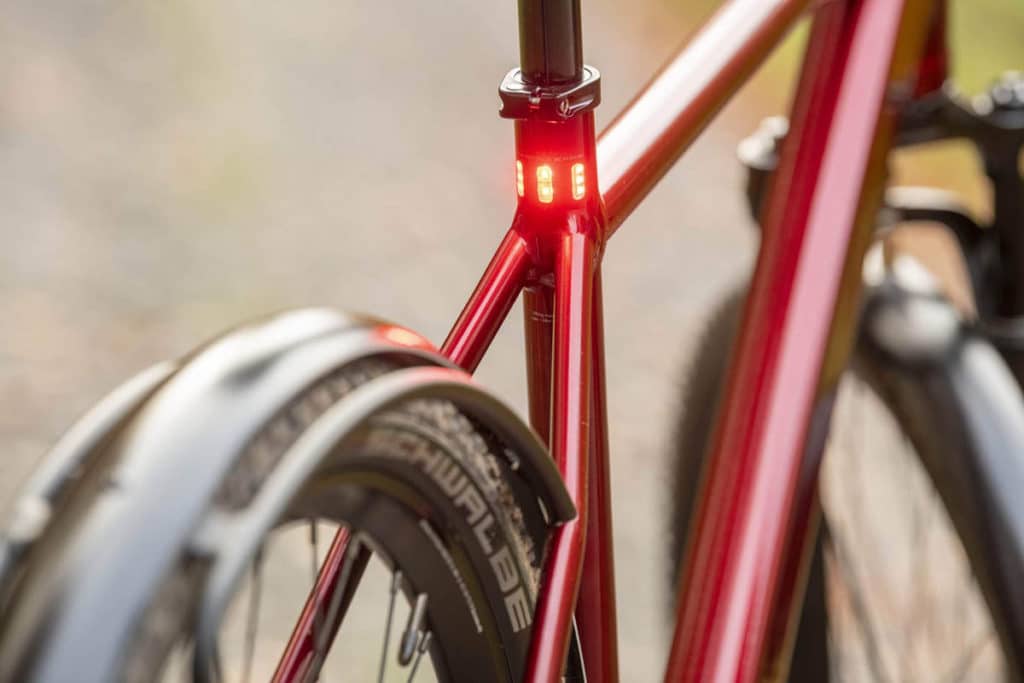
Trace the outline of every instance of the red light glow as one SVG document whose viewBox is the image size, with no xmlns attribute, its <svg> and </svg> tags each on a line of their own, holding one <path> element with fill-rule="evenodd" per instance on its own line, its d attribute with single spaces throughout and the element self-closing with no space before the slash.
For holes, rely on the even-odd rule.
<svg viewBox="0 0 1024 683">
<path fill-rule="evenodd" d="M 392 327 L 388 326 L 380 330 L 384 337 L 393 342 L 402 346 L 432 350 L 433 348 L 430 342 L 423 337 L 416 333 L 399 327 Z"/>
<path fill-rule="evenodd" d="M 544 164 L 537 167 L 536 175 L 537 179 L 537 192 L 538 200 L 543 203 L 551 203 L 554 197 L 553 178 L 553 172 L 549 165 Z"/>
<path fill-rule="evenodd" d="M 585 180 L 585 172 L 583 163 L 576 163 L 571 167 L 572 194 L 574 199 L 580 199 L 584 197 L 586 193 Z"/>
</svg>

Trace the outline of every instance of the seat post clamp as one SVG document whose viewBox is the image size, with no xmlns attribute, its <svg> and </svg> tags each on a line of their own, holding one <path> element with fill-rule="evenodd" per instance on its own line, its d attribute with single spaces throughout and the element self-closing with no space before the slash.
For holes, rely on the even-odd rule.
<svg viewBox="0 0 1024 683">
<path fill-rule="evenodd" d="M 499 88 L 499 94 L 501 101 L 500 116 L 504 118 L 558 122 L 569 120 L 578 113 L 594 109 L 600 102 L 600 75 L 597 69 L 590 66 L 583 66 L 583 80 L 571 84 L 551 86 L 541 86 L 530 84 L 524 81 L 521 69 L 513 69 L 504 78 Z"/>
</svg>

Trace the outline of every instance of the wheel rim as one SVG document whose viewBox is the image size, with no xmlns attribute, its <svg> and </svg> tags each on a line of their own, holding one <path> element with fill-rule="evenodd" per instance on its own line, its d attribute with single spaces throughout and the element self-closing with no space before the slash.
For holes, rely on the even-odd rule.
<svg viewBox="0 0 1024 683">
<path fill-rule="evenodd" d="M 218 639 L 218 665 L 223 683 L 271 681 L 308 594 L 330 549 L 329 542 L 339 527 L 329 521 L 316 519 L 292 523 L 275 530 L 251 564 L 243 582 L 229 604 Z M 335 637 L 322 640 L 319 653 L 323 657 L 320 676 L 315 678 L 307 672 L 303 680 L 413 681 L 427 683 L 441 679 L 429 654 L 431 640 L 425 609 L 420 608 L 417 620 L 411 619 L 416 602 L 430 604 L 426 593 L 415 594 L 402 574 L 371 539 L 359 535 L 350 545 L 346 557 L 350 563 L 362 544 L 375 546 L 358 581 L 358 590 Z M 191 647 L 180 643 L 170 656 L 160 681 L 165 683 L 192 679 Z M 408 642 L 407 632 L 413 635 L 412 656 L 403 662 L 398 659 L 403 641 Z"/>
</svg>

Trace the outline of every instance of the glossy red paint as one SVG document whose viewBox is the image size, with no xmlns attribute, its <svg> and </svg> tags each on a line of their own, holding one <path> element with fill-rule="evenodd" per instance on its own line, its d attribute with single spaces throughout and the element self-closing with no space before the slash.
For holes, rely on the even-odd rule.
<svg viewBox="0 0 1024 683">
<path fill-rule="evenodd" d="M 768 208 L 764 242 L 715 443 L 712 472 L 698 515 L 700 528 L 684 573 L 684 590 L 666 681 L 752 681 L 759 673 L 784 677 L 788 628 L 802 593 L 803 549 L 816 521 L 815 473 L 828 420 L 830 392 L 845 362 L 854 324 L 859 265 L 880 191 L 889 116 L 881 115 L 892 72 L 909 76 L 889 63 L 930 26 L 940 38 L 942 18 L 932 21 L 931 0 L 822 0 L 818 8 L 789 138 Z M 580 517 L 553 530 L 540 587 L 526 681 L 552 683 L 560 678 L 575 608 L 589 681 L 617 681 L 614 584 L 599 264 L 606 239 L 632 211 L 813 0 L 733 0 L 725 4 L 685 50 L 680 52 L 595 142 L 592 111 L 563 122 L 516 121 L 517 158 L 524 163 L 524 189 L 513 223 L 441 349 L 462 368 L 474 370 L 523 286 L 531 423 L 550 446 Z M 310 617 L 335 589 L 342 552 L 333 548 L 274 680 L 298 681 L 308 665 Z M 530 170 L 545 162 L 562 171 L 573 163 L 585 164 L 586 197 L 574 198 L 564 176 L 555 179 L 550 203 L 530 191 Z M 913 73 L 936 78 L 915 60 Z M 901 39 L 898 29 L 905 18 L 910 37 Z"/>
<path fill-rule="evenodd" d="M 546 445 L 550 446 L 551 388 L 552 352 L 554 313 L 553 288 L 545 285 L 539 285 L 524 290 L 523 298 L 524 318 L 524 338 L 525 344 L 530 424 Z"/>
<path fill-rule="evenodd" d="M 948 16 L 948 1 L 941 0 L 937 4 L 923 55 L 915 88 L 915 97 L 921 97 L 940 89 L 949 77 L 949 60 L 947 34 Z"/>
<path fill-rule="evenodd" d="M 516 154 L 526 168 L 527 186 L 525 196 L 519 200 L 513 227 L 521 236 L 526 244 L 535 268 L 532 279 L 550 285 L 563 236 L 568 233 L 586 233 L 595 245 L 598 257 L 604 245 L 604 221 L 600 194 L 591 190 L 581 199 L 574 199 L 571 193 L 570 170 L 573 164 L 583 164 L 586 187 L 597 187 L 594 113 L 587 111 L 563 123 L 539 121 L 516 121 Z M 541 165 L 549 166 L 559 172 L 554 178 L 554 196 L 550 204 L 539 201 L 536 194 L 536 183 L 531 184 L 531 170 Z"/>
<path fill-rule="evenodd" d="M 762 245 L 732 365 L 698 513 L 695 535 L 684 568 L 678 618 L 666 681 L 753 682 L 763 675 L 785 677 L 786 653 L 768 651 L 789 641 L 777 633 L 788 629 L 795 586 L 813 506 L 797 486 L 801 479 L 813 486 L 827 428 L 808 430 L 814 411 L 827 425 L 828 399 L 845 364 L 854 331 L 860 266 L 880 197 L 894 107 L 885 104 L 888 92 L 913 92 L 911 87 L 893 90 L 889 86 L 905 75 L 901 69 L 917 36 L 901 34 L 906 14 L 920 20 L 921 7 L 912 0 L 864 0 L 823 4 L 816 15 L 789 133 L 764 219 Z"/>
<path fill-rule="evenodd" d="M 531 262 L 523 238 L 514 230 L 510 230 L 501 243 L 441 348 L 441 352 L 457 365 L 469 372 L 474 371 L 521 291 Z"/>
<path fill-rule="evenodd" d="M 588 514 L 588 441 L 590 433 L 591 325 L 595 246 L 588 234 L 577 232 L 562 233 L 555 263 L 555 311 L 553 383 L 552 453 L 578 511 L 577 518 L 555 529 L 545 563 L 544 580 L 535 613 L 527 672 L 524 680 L 530 683 L 555 683 L 560 680 L 568 647 L 573 612 L 579 587 Z"/>
<path fill-rule="evenodd" d="M 600 195 L 592 191 L 580 198 L 572 196 L 569 176 L 555 180 L 553 201 L 541 202 L 528 183 L 512 226 L 523 238 L 534 262 L 533 281 L 538 287 L 527 296 L 527 339 L 529 347 L 541 347 L 538 357 L 528 357 L 528 377 L 531 389 L 531 422 L 535 425 L 551 424 L 549 445 L 580 516 L 555 530 L 549 549 L 535 615 L 526 681 L 551 683 L 560 679 L 569 640 L 582 567 L 587 526 L 589 489 L 587 473 L 590 465 L 591 351 L 594 271 L 604 245 L 604 219 Z M 517 159 L 522 160 L 530 178 L 529 169 L 544 165 L 563 170 L 582 163 L 587 188 L 597 188 L 594 113 L 587 111 L 563 123 L 529 120 L 516 122 Z M 550 294 L 543 293 L 553 285 L 553 328 L 536 317 L 550 310 Z M 546 386 L 550 397 L 546 407 L 544 394 Z"/>
<path fill-rule="evenodd" d="M 675 55 L 600 135 L 597 149 L 599 186 L 605 203 L 609 236 L 616 230 L 712 119 L 718 111 L 763 61 L 766 56 L 783 37 L 811 0 L 733 0 L 725 3 L 684 48 Z"/>
<path fill-rule="evenodd" d="M 521 289 L 529 284 L 525 299 L 528 376 L 531 398 L 531 423 L 549 444 L 578 512 L 578 518 L 553 530 L 536 611 L 526 681 L 558 681 L 566 656 L 581 571 L 588 515 L 587 474 L 589 463 L 591 359 L 590 355 L 593 273 L 603 245 L 604 225 L 600 194 L 592 191 L 574 198 L 569 174 L 553 177 L 551 201 L 541 200 L 536 184 L 529 181 L 538 167 L 546 165 L 560 173 L 582 163 L 585 185 L 596 189 L 596 152 L 593 112 L 584 112 L 565 122 L 516 121 L 516 157 L 524 165 L 524 189 L 512 227 L 442 347 L 442 353 L 472 372 Z"/>
<path fill-rule="evenodd" d="M 295 683 L 307 680 L 315 651 L 315 630 L 317 626 L 330 632 L 328 643 L 332 642 L 343 619 L 349 601 L 369 558 L 369 552 L 361 546 L 354 551 L 361 554 L 356 558 L 348 585 L 342 586 L 340 581 L 346 553 L 351 552 L 349 531 L 343 527 L 337 531 L 318 574 L 317 579 L 290 637 L 289 641 L 272 678 L 272 683 Z M 326 623 L 328 608 L 335 593 L 338 589 L 345 590 L 348 596 L 343 598 L 343 602 L 333 623 Z"/>
<path fill-rule="evenodd" d="M 615 590 L 611 492 L 605 376 L 602 281 L 599 267 L 594 279 L 593 306 L 591 317 L 591 343 L 592 347 L 590 459 L 588 502 L 588 523 L 580 589 L 576 609 L 576 621 L 587 674 L 587 683 L 614 683 L 618 681 L 617 615 Z"/>
</svg>

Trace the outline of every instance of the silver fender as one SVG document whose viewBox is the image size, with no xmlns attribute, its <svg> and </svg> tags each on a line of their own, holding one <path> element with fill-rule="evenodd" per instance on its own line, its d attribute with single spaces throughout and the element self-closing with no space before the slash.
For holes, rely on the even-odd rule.
<svg viewBox="0 0 1024 683">
<path fill-rule="evenodd" d="M 77 421 L 59 440 L 26 483 L 11 510 L 5 527 L 0 535 L 0 589 L 12 588 L 14 581 L 12 574 L 19 558 L 42 533 L 51 519 L 64 494 L 89 465 L 89 456 L 97 452 L 104 439 L 116 429 L 175 369 L 175 363 L 165 362 L 147 368 L 113 390 Z M 6 592 L 0 592 L 0 608 L 4 604 Z"/>
<path fill-rule="evenodd" d="M 375 320 L 345 316 L 318 308 L 285 313 L 239 327 L 190 354 L 148 393 L 141 390 L 120 420 L 100 421 L 82 447 L 89 443 L 114 462 L 102 489 L 86 507 L 74 510 L 75 519 L 63 519 L 59 508 L 48 525 L 73 524 L 76 531 L 53 554 L 26 586 L 45 594 L 18 597 L 13 623 L 4 623 L 0 654 L 0 680 L 76 681 L 110 681 L 142 611 L 184 549 L 199 541 L 211 552 L 210 597 L 216 597 L 237 578 L 240 553 L 231 544 L 202 528 L 205 514 L 224 477 L 251 438 L 297 394 L 344 365 L 367 356 L 391 356 L 418 367 L 390 373 L 367 383 L 339 402 L 284 456 L 281 484 L 276 479 L 234 524 L 249 539 L 267 526 L 315 457 L 364 417 L 395 402 L 428 395 L 445 397 L 488 427 L 515 455 L 517 470 L 530 484 L 552 525 L 575 517 L 575 509 L 544 446 L 513 412 L 472 382 L 468 375 L 452 367 L 425 339 L 408 330 Z M 13 661 L 4 653 L 25 652 L 24 642 L 38 643 L 32 652 L 59 651 L 62 657 L 37 657 L 35 662 Z"/>
</svg>

